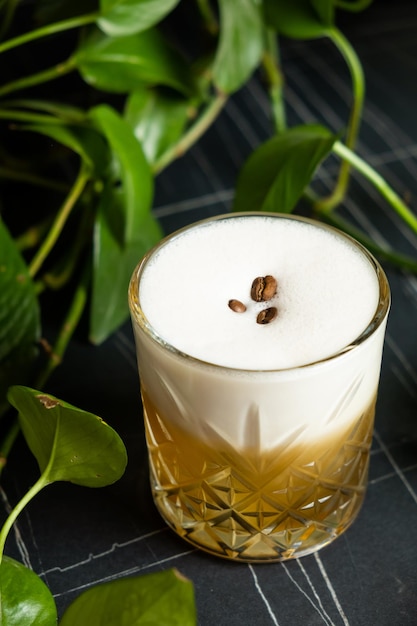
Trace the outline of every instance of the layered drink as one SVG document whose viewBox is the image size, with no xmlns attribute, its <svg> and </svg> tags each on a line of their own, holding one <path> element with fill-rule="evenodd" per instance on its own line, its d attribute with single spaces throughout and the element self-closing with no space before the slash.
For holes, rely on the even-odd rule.
<svg viewBox="0 0 417 626">
<path fill-rule="evenodd" d="M 379 263 L 361 246 L 341 232 L 308 219 L 285 215 L 253 213 L 227 215 L 197 223 L 166 238 L 142 260 L 133 274 L 128 294 L 136 343 L 154 502 L 167 523 L 187 541 L 218 556 L 250 562 L 283 560 L 315 551 L 345 531 L 358 514 L 365 493 L 385 327 L 389 306 L 389 286 Z"/>
</svg>

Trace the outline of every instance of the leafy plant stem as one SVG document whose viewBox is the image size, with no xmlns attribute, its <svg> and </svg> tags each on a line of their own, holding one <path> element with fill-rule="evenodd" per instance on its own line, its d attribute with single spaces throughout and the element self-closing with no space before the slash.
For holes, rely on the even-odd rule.
<svg viewBox="0 0 417 626">
<path fill-rule="evenodd" d="M 57 240 L 73 208 L 90 178 L 90 169 L 82 162 L 79 173 L 69 193 L 57 214 L 56 218 L 45 240 L 30 264 L 29 268 L 29 272 L 32 277 L 36 274 L 53 247 Z"/>
<path fill-rule="evenodd" d="M 341 142 L 337 140 L 333 147 L 334 153 L 345 160 L 370 181 L 379 192 L 387 201 L 408 226 L 417 234 L 417 218 L 405 203 L 391 187 L 384 178 L 365 161 Z M 314 207 L 322 214 L 326 212 L 322 210 L 320 203 Z"/>
<path fill-rule="evenodd" d="M 8 83 L 0 87 L 0 97 L 15 91 L 35 86 L 63 76 L 69 73 L 75 69 L 76 65 L 75 57 L 69 57 L 67 60 L 51 68 L 16 80 Z"/>
<path fill-rule="evenodd" d="M 363 107 L 365 88 L 365 84 L 363 71 L 361 63 L 355 51 L 349 42 L 337 28 L 331 28 L 327 31 L 329 37 L 339 50 L 343 56 L 349 68 L 352 80 L 352 106 L 346 133 L 345 143 L 348 148 L 354 149 L 356 142 L 359 130 Z M 342 161 L 341 167 L 336 185 L 331 195 L 320 201 L 321 211 L 331 212 L 344 198 L 348 185 L 350 173 L 350 163 L 347 161 Z"/>
<path fill-rule="evenodd" d="M 286 118 L 284 101 L 283 96 L 283 88 L 284 82 L 282 73 L 280 70 L 279 50 L 276 33 L 270 29 L 266 29 L 266 42 L 265 49 L 262 61 L 269 85 L 269 91 L 276 133 L 282 132 L 286 127 Z"/>
<path fill-rule="evenodd" d="M 334 4 L 338 8 L 354 12 L 359 12 L 365 9 L 372 4 L 373 0 L 344 0 L 335 0 Z"/>
<path fill-rule="evenodd" d="M 6 466 L 9 454 L 18 435 L 20 431 L 20 427 L 17 419 L 14 419 L 6 434 L 1 443 L 0 454 L 0 476 L 5 466 Z"/>
<path fill-rule="evenodd" d="M 10 530 L 20 513 L 33 497 L 35 497 L 48 483 L 43 474 L 42 474 L 33 486 L 27 491 L 23 497 L 13 509 L 4 523 L 0 531 L 0 563 L 1 565 L 6 540 Z"/>
<path fill-rule="evenodd" d="M 5 119 L 22 122 L 33 123 L 45 123 L 57 125 L 64 125 L 65 121 L 58 118 L 54 116 L 15 110 L 10 109 L 6 109 L 0 108 L 0 119 Z"/>
<path fill-rule="evenodd" d="M 218 33 L 218 22 L 213 11 L 211 6 L 209 0 L 197 0 L 197 4 L 201 15 L 207 28 L 208 32 L 214 35 Z"/>
<path fill-rule="evenodd" d="M 36 382 L 36 387 L 42 389 L 46 381 L 57 366 L 61 363 L 69 342 L 79 322 L 87 301 L 91 273 L 90 262 L 86 262 L 81 278 L 78 284 L 70 307 L 61 328 L 56 342 L 49 354 L 49 357 L 45 367 L 40 373 Z"/>
<path fill-rule="evenodd" d="M 10 0 L 4 4 L 6 4 L 6 8 L 4 10 L 4 15 L 3 22 L 0 29 L 0 38 L 4 37 L 11 24 L 16 9 L 19 3 L 19 0 Z"/>
<path fill-rule="evenodd" d="M 339 216 L 334 212 L 330 214 L 313 211 L 315 215 L 325 222 L 343 231 L 358 241 L 368 249 L 373 254 L 380 259 L 389 262 L 393 267 L 417 273 L 417 260 L 411 257 L 394 252 L 390 249 L 382 247 L 376 244 L 374 240 L 367 236 L 361 231 Z M 319 197 L 310 188 L 304 191 L 304 199 L 314 206 Z"/>
<path fill-rule="evenodd" d="M 219 114 L 227 100 L 227 95 L 219 92 L 211 101 L 196 121 L 175 145 L 169 148 L 153 165 L 152 170 L 155 175 L 159 173 L 173 161 L 183 155 L 204 133 L 208 129 Z"/>
<path fill-rule="evenodd" d="M 96 21 L 99 16 L 98 12 L 88 14 L 79 16 L 44 26 L 38 29 L 33 30 L 6 41 L 0 44 L 0 53 L 1 53 L 32 41 L 57 33 L 69 30 L 86 25 L 90 24 Z"/>
<path fill-rule="evenodd" d="M 0 167 L 0 178 L 10 181 L 11 180 L 17 181 L 61 192 L 68 192 L 68 187 L 65 183 L 61 183 L 35 174 L 27 171 L 17 171 L 11 168 Z"/>
<path fill-rule="evenodd" d="M 388 262 L 394 267 L 410 271 L 415 274 L 417 273 L 417 260 L 407 256 L 396 253 L 388 249 L 379 246 L 370 238 L 341 218 L 334 213 L 330 214 L 325 214 L 322 220 L 340 229 L 361 243 L 373 254 L 380 259 Z"/>
<path fill-rule="evenodd" d="M 20 113 L 22 108 L 25 111 L 37 111 L 43 114 L 47 114 L 62 121 L 62 123 L 72 123 L 74 124 L 85 123 L 87 115 L 85 111 L 81 109 L 72 106 L 68 107 L 62 105 L 58 103 L 40 99 L 33 99 L 26 97 L 18 98 L 6 99 L 0 102 L 0 110 L 4 109 L 15 112 L 17 109 Z M 49 121 L 48 117 L 45 121 Z"/>
<path fill-rule="evenodd" d="M 83 209 L 80 222 L 72 244 L 67 254 L 64 255 L 64 261 L 61 265 L 60 269 L 56 269 L 45 274 L 42 279 L 46 286 L 55 290 L 63 287 L 71 277 L 73 273 L 83 249 L 87 242 L 87 238 L 91 237 L 91 230 L 93 226 L 93 213 L 88 206 Z"/>
<path fill-rule="evenodd" d="M 360 124 L 365 92 L 365 83 L 362 65 L 354 49 L 344 35 L 335 27 L 330 30 L 330 37 L 343 56 L 349 68 L 352 80 L 353 100 L 351 113 L 345 141 L 346 145 L 353 150 L 356 143 Z"/>
<path fill-rule="evenodd" d="M 51 217 L 47 217 L 47 218 L 29 228 L 16 238 L 16 246 L 20 251 L 24 251 L 33 248 L 38 245 L 40 241 L 44 238 L 50 227 L 53 220 Z"/>
</svg>

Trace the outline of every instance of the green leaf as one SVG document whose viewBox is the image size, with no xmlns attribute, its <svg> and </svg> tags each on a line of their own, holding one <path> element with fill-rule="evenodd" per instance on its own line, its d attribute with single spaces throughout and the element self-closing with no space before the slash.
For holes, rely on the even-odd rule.
<svg viewBox="0 0 417 626">
<path fill-rule="evenodd" d="M 102 197 L 95 226 L 94 241 L 94 262 L 92 299 L 90 317 L 90 340 L 94 343 L 100 344 L 127 319 L 129 314 L 127 300 L 128 285 L 133 271 L 142 256 L 160 239 L 162 235 L 159 225 L 149 212 L 132 235 L 132 239 L 122 244 L 118 235 L 118 219 L 116 213 L 117 209 L 123 214 L 123 198 L 121 192 L 108 185 L 103 191 Z"/>
<path fill-rule="evenodd" d="M 0 566 L 1 604 L 0 623 L 4 626 L 53 626 L 57 624 L 57 610 L 52 594 L 44 583 L 34 572 L 18 562 L 4 555 Z"/>
<path fill-rule="evenodd" d="M 331 9 L 332 0 L 281 0 L 278 2 L 275 0 L 264 0 L 264 10 L 266 23 L 280 34 L 295 39 L 309 39 L 321 37 L 327 35 L 329 27 L 333 20 L 333 15 L 330 13 Z"/>
<path fill-rule="evenodd" d="M 28 269 L 3 221 L 0 218 L 0 415 L 7 406 L 6 397 L 7 389 L 11 384 L 26 383 L 33 360 L 37 353 L 35 345 L 40 335 L 40 311 L 34 285 L 29 274 Z"/>
<path fill-rule="evenodd" d="M 123 475 L 127 461 L 126 449 L 118 434 L 98 416 L 75 407 L 48 394 L 22 386 L 14 386 L 9 389 L 8 400 L 19 411 L 19 422 L 28 446 L 36 459 L 45 482 L 50 483 L 57 481 L 69 481 L 76 484 L 89 487 L 101 487 L 113 483 Z"/>
<path fill-rule="evenodd" d="M 91 172 L 98 176 L 102 175 L 105 169 L 107 162 L 107 156 L 106 145 L 104 139 L 96 130 L 84 127 L 74 126 L 62 126 L 43 124 L 33 124 L 25 126 L 25 129 L 42 134 L 55 140 L 73 151 L 80 156 Z"/>
<path fill-rule="evenodd" d="M 63 616 L 59 626 L 118 626 L 196 626 L 197 622 L 193 588 L 192 583 L 179 574 L 175 569 L 135 577 L 121 579 L 93 587 L 80 595 L 69 607 Z"/>
<path fill-rule="evenodd" d="M 90 116 L 92 120 L 107 139 L 112 153 L 113 169 L 113 184 L 122 190 L 124 199 L 123 222 L 123 230 L 120 234 L 122 243 L 133 240 L 150 212 L 153 198 L 153 179 L 151 171 L 140 144 L 134 135 L 130 126 L 114 109 L 107 105 L 100 105 L 90 110 Z"/>
<path fill-rule="evenodd" d="M 241 87 L 249 78 L 260 62 L 263 50 L 263 25 L 260 4 L 257 0 L 220 0 L 219 4 L 220 10 L 220 37 L 218 49 L 214 60 L 213 73 L 214 82 L 219 89 L 226 93 L 232 93 Z"/>
<path fill-rule="evenodd" d="M 158 224 L 151 215 L 153 192 L 153 179 L 150 168 L 140 145 L 128 123 L 117 113 L 106 105 L 101 105 L 91 110 L 91 117 L 106 137 L 112 150 L 113 158 L 113 175 L 108 181 L 103 190 L 95 226 L 94 243 L 93 282 L 90 318 L 90 339 L 95 343 L 100 343 L 104 340 L 128 318 L 127 294 L 129 280 L 135 266 L 143 254 L 160 239 L 162 234 Z"/>
<path fill-rule="evenodd" d="M 295 127 L 273 138 L 262 145 L 251 155 L 241 170 L 238 180 L 233 210 L 238 211 L 248 211 L 291 212 L 311 179 L 316 169 L 323 159 L 329 154 L 336 139 L 326 128 L 317 125 Z"/>
<path fill-rule="evenodd" d="M 74 60 L 84 80 L 97 89 L 119 93 L 127 93 L 135 90 L 142 85 L 162 85 L 170 87 L 186 95 L 194 94 L 195 86 L 188 66 L 175 50 L 170 46 L 156 29 L 151 29 L 133 35 L 113 38 L 106 35 L 97 29 L 93 29 L 90 35 L 81 44 L 74 56 Z"/>
<path fill-rule="evenodd" d="M 179 0 L 100 0 L 100 4 L 101 16 L 97 23 L 102 30 L 108 34 L 114 36 L 133 34 L 147 29 L 155 25 L 163 19 L 179 2 Z"/>
<path fill-rule="evenodd" d="M 132 128 L 136 137 L 140 142 L 149 163 L 153 164 L 158 158 L 162 154 L 180 139 L 187 123 L 190 102 L 172 93 L 162 93 L 156 90 L 147 89 L 134 92 L 127 99 L 125 108 L 124 117 Z"/>
</svg>

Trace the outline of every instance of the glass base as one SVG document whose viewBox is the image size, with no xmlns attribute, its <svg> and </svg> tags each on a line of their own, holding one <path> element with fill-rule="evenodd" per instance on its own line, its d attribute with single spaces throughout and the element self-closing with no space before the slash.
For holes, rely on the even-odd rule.
<svg viewBox="0 0 417 626">
<path fill-rule="evenodd" d="M 191 511 L 188 515 L 184 507 L 184 502 L 174 502 L 156 490 L 154 500 L 160 514 L 171 529 L 193 546 L 215 556 L 239 562 L 254 563 L 278 562 L 309 555 L 328 545 L 349 528 L 359 512 L 363 497 L 349 504 L 350 513 L 347 524 L 334 526 L 334 513 L 324 522 L 301 519 L 288 513 L 269 511 L 270 526 L 265 526 L 265 511 L 252 514 L 252 524 L 244 511 L 229 509 L 218 510 L 215 516 L 211 515 L 209 521 L 205 519 L 199 521 L 195 519 L 196 500 L 190 507 L 189 494 L 186 499 Z M 343 510 L 348 505 L 342 496 L 339 509 Z M 262 530 L 259 529 L 261 519 Z"/>
<path fill-rule="evenodd" d="M 279 447 L 260 453 L 256 450 L 236 450 L 222 440 L 213 445 L 197 440 L 192 434 L 176 431 L 145 405 L 145 416 L 150 464 L 151 484 L 155 503 L 163 518 L 174 531 L 193 545 L 217 556 L 238 561 L 253 562 L 281 561 L 312 553 L 333 541 L 349 527 L 357 516 L 364 498 L 367 481 L 374 408 L 373 402 L 353 425 L 327 438 L 313 440 L 306 443 L 291 441 Z"/>
</svg>

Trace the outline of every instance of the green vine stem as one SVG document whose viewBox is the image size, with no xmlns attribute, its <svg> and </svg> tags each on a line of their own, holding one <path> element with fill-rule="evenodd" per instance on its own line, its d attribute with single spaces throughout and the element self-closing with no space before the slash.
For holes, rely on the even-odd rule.
<svg viewBox="0 0 417 626">
<path fill-rule="evenodd" d="M 417 217 L 399 196 L 390 186 L 384 178 L 365 161 L 341 142 L 337 140 L 333 147 L 334 153 L 350 164 L 374 185 L 374 186 L 393 208 L 406 224 L 412 229 L 414 233 L 417 233 Z M 315 209 L 321 210 L 320 206 L 315 205 Z"/>
<path fill-rule="evenodd" d="M 365 91 L 365 80 L 362 65 L 354 49 L 344 35 L 338 29 L 334 28 L 330 30 L 330 38 L 343 56 L 346 62 L 350 72 L 352 80 L 352 86 L 353 100 L 349 123 L 347 130 L 345 141 L 346 145 L 352 149 L 355 147 L 361 120 Z"/>
<path fill-rule="evenodd" d="M 372 4 L 373 0 L 355 0 L 357 1 L 351 0 L 334 0 L 334 5 L 335 3 L 336 8 L 340 8 L 346 10 L 354 12 L 358 12 L 362 11 L 367 8 Z"/>
<path fill-rule="evenodd" d="M 213 35 L 217 35 L 219 28 L 218 22 L 212 7 L 210 4 L 209 0 L 197 0 L 197 4 L 198 8 L 206 26 L 208 32 Z"/>
<path fill-rule="evenodd" d="M 22 252 L 32 249 L 39 244 L 46 235 L 53 221 L 52 217 L 48 216 L 47 218 L 36 224 L 30 227 L 18 236 L 16 237 L 15 242 L 18 249 Z"/>
<path fill-rule="evenodd" d="M 72 244 L 67 252 L 54 269 L 48 272 L 42 276 L 42 280 L 46 287 L 56 290 L 60 289 L 69 281 L 73 274 L 88 238 L 91 236 L 91 231 L 93 224 L 93 213 L 86 205 L 81 214 L 81 218 L 75 235 Z"/>
<path fill-rule="evenodd" d="M 35 496 L 49 483 L 42 474 L 34 485 L 29 490 L 12 510 L 2 527 L 0 533 L 0 563 L 1 565 L 5 545 L 7 537 L 14 523 L 21 512 L 34 496 Z"/>
<path fill-rule="evenodd" d="M 6 51 L 30 42 L 47 36 L 93 23 L 100 17 L 99 13 L 95 12 L 85 15 L 79 16 L 44 26 L 38 29 L 33 30 L 6 41 L 0 44 L 0 54 Z"/>
<path fill-rule="evenodd" d="M 0 119 L 4 119 L 16 121 L 20 122 L 33 123 L 47 123 L 51 125 L 62 125 L 66 123 L 65 121 L 55 116 L 29 112 L 23 111 L 19 111 L 11 109 L 4 109 L 0 107 Z"/>
<path fill-rule="evenodd" d="M 41 389 L 44 387 L 45 383 L 55 368 L 61 364 L 65 352 L 74 332 L 78 325 L 87 302 L 91 274 L 90 259 L 86 264 L 83 270 L 82 275 L 75 291 L 70 307 L 62 325 L 57 339 L 53 347 L 48 354 L 48 360 L 43 370 L 39 375 L 35 383 L 35 387 Z"/>
<path fill-rule="evenodd" d="M 20 428 L 17 420 L 14 420 L 11 425 L 6 435 L 1 443 L 0 454 L 0 476 L 5 466 L 6 466 L 9 454 L 20 431 Z"/>
<path fill-rule="evenodd" d="M 63 62 L 46 70 L 21 78 L 6 84 L 0 87 L 0 98 L 12 92 L 27 88 L 53 80 L 68 74 L 76 68 L 76 61 L 74 56 L 72 56 Z"/>
<path fill-rule="evenodd" d="M 283 90 L 284 80 L 280 68 L 279 50 L 276 33 L 268 28 L 265 35 L 265 48 L 262 62 L 268 83 L 270 98 L 276 133 L 280 133 L 286 129 L 286 118 L 284 101 L 283 96 Z"/>
<path fill-rule="evenodd" d="M 50 230 L 43 243 L 29 265 L 29 272 L 32 278 L 37 273 L 58 239 L 65 224 L 73 208 L 83 191 L 90 178 L 90 169 L 86 164 L 82 163 L 79 173 L 69 193 L 58 212 Z"/>
<path fill-rule="evenodd" d="M 68 184 L 63 183 L 39 176 L 27 171 L 16 171 L 10 168 L 0 166 L 0 178 L 10 181 L 11 180 L 29 184 L 64 193 L 68 193 Z"/>
<path fill-rule="evenodd" d="M 334 212 L 330 214 L 325 212 L 321 213 L 313 210 L 314 215 L 323 221 L 343 231 L 361 243 L 373 254 L 380 259 L 387 261 L 394 267 L 401 269 L 410 271 L 417 274 L 417 260 L 411 257 L 397 253 L 388 248 L 383 248 L 377 245 L 374 240 L 367 236 L 361 231 L 353 226 Z M 317 194 L 309 188 L 303 193 L 304 197 L 310 204 L 314 206 L 318 199 Z"/>
<path fill-rule="evenodd" d="M 16 112 L 21 113 L 24 111 L 38 111 L 38 114 L 49 115 L 46 121 L 50 122 L 52 118 L 58 118 L 63 123 L 68 123 L 81 124 L 85 122 L 87 115 L 85 111 L 76 107 L 71 105 L 67 105 L 51 101 L 24 97 L 22 98 L 16 98 L 0 101 L 0 111 L 3 109 L 9 109 L 9 115 Z"/>
<path fill-rule="evenodd" d="M 152 170 L 155 175 L 159 173 L 172 162 L 184 154 L 204 133 L 208 129 L 219 114 L 227 101 L 227 95 L 219 92 L 206 107 L 202 113 L 194 123 L 176 144 L 170 147 L 153 165 Z"/>
<path fill-rule="evenodd" d="M 360 231 L 349 224 L 334 213 L 330 214 L 326 214 L 323 216 L 323 220 L 348 234 L 365 246 L 369 251 L 381 260 L 387 261 L 394 267 L 417 274 L 417 260 L 407 256 L 394 252 L 390 249 L 382 248 L 376 244 L 373 240 Z"/>
<path fill-rule="evenodd" d="M 339 50 L 347 63 L 352 79 L 352 94 L 353 100 L 345 140 L 346 146 L 351 149 L 355 147 L 360 125 L 363 107 L 365 88 L 365 83 L 363 71 L 361 63 L 356 53 L 349 42 L 337 28 L 332 28 L 327 31 L 329 37 Z M 331 195 L 320 201 L 320 211 L 330 212 L 342 201 L 346 193 L 349 180 L 350 170 L 350 165 L 348 161 L 342 161 L 341 167 L 336 185 Z"/>
<path fill-rule="evenodd" d="M 0 39 L 3 39 L 5 35 L 9 29 L 13 20 L 15 12 L 20 0 L 10 0 L 5 3 L 5 7 L 0 7 L 1 10 L 3 10 L 4 14 L 3 20 L 0 29 Z"/>
</svg>

